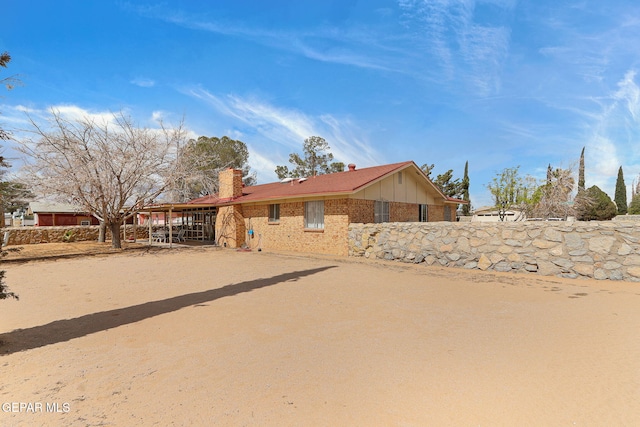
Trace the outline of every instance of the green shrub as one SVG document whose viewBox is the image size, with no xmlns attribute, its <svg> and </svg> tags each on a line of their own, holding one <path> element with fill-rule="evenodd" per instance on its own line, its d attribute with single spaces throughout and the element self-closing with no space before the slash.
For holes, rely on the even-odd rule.
<svg viewBox="0 0 640 427">
<path fill-rule="evenodd" d="M 18 300 L 19 299 L 18 295 L 13 292 L 9 291 L 8 286 L 4 282 L 5 275 L 5 271 L 0 271 L 0 300 L 11 298 Z M 0 250 L 0 259 L 8 254 L 7 250 Z M 18 247 L 10 250 L 15 252 L 19 251 Z"/>
<path fill-rule="evenodd" d="M 588 202 L 581 205 L 577 213 L 578 220 L 588 221 L 589 220 L 609 220 L 616 216 L 617 212 L 616 206 L 609 196 L 598 187 L 596 186 L 592 186 L 585 191 L 585 195 Z"/>
<path fill-rule="evenodd" d="M 634 195 L 629 206 L 628 210 L 628 214 L 632 215 L 636 215 L 640 214 L 640 194 L 635 194 L 637 195 Z"/>
<path fill-rule="evenodd" d="M 74 231 L 72 230 L 67 230 L 64 234 L 62 239 L 64 243 L 65 242 L 70 242 L 74 241 Z"/>
</svg>

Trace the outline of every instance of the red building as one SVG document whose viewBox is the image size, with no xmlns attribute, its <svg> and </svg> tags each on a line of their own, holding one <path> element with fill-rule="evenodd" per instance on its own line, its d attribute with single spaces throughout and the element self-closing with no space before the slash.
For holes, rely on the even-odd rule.
<svg viewBox="0 0 640 427">
<path fill-rule="evenodd" d="M 34 216 L 35 226 L 80 226 L 99 225 L 98 219 L 82 210 L 76 206 L 62 203 L 40 202 L 31 202 L 29 205 L 28 213 Z"/>
</svg>

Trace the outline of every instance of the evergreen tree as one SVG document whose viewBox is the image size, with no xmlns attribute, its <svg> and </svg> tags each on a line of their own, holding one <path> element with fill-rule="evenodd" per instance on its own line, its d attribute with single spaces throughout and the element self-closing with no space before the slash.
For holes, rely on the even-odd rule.
<svg viewBox="0 0 640 427">
<path fill-rule="evenodd" d="M 579 169 L 578 188 L 578 192 L 584 191 L 585 189 L 585 172 L 584 155 L 585 147 L 583 147 L 580 158 Z"/>
<path fill-rule="evenodd" d="M 622 166 L 620 166 L 616 183 L 615 195 L 614 200 L 616 204 L 617 208 L 617 215 L 625 215 L 627 212 L 627 203 L 626 186 L 624 182 L 623 171 Z"/>
<path fill-rule="evenodd" d="M 249 154 L 246 144 L 239 140 L 234 140 L 226 136 L 220 138 L 214 137 L 201 136 L 196 140 L 192 139 L 179 149 L 178 167 L 180 168 L 180 176 L 174 184 L 173 201 L 185 201 L 211 194 L 218 193 L 218 173 L 224 169 L 231 168 L 242 170 L 243 183 L 248 186 L 255 185 L 256 178 L 255 173 L 251 174 L 248 162 Z"/>
<path fill-rule="evenodd" d="M 434 168 L 434 164 L 424 164 L 420 167 L 427 176 L 446 196 L 456 198 L 464 198 L 465 186 L 466 184 L 467 198 L 462 200 L 468 200 L 468 175 L 465 168 L 466 183 L 458 178 L 454 179 L 453 176 L 453 170 L 451 169 L 444 173 L 439 175 L 434 179 L 431 175 Z"/>
<path fill-rule="evenodd" d="M 4 283 L 5 271 L 0 271 L 0 300 L 10 298 L 18 299 L 18 296 L 14 293 L 9 291 L 8 286 Z M 0 67 L 6 68 L 11 59 L 10 55 L 6 52 L 0 54 Z M 4 157 L 0 156 L 0 177 L 4 172 L 5 168 L 9 167 L 8 163 L 5 161 Z M 5 131 L 0 126 L 0 140 L 8 140 L 10 136 L 9 132 Z M 8 89 L 11 89 L 11 84 L 12 78 L 5 78 L 0 81 L 0 83 L 5 84 Z M 0 208 L 0 213 L 2 221 L 2 225 L 4 225 L 4 211 Z M 0 251 L 0 257 L 4 256 L 7 253 L 4 251 Z M 2 201 L 2 195 L 0 195 L 0 207 Z"/>
<path fill-rule="evenodd" d="M 289 157 L 289 162 L 295 167 L 292 171 L 286 166 L 280 165 L 276 167 L 275 172 L 280 180 L 289 177 L 296 178 L 310 177 L 318 175 L 344 171 L 344 163 L 340 162 L 333 162 L 334 156 L 329 150 L 331 148 L 324 138 L 317 136 L 312 136 L 304 140 L 303 151 L 305 156 L 303 157 L 296 153 L 291 153 Z"/>
<path fill-rule="evenodd" d="M 470 201 L 469 192 L 469 188 L 468 165 L 468 160 L 465 164 L 464 174 L 462 184 L 463 196 L 463 200 Z M 462 205 L 462 215 L 466 216 L 470 215 L 470 203 Z"/>
<path fill-rule="evenodd" d="M 446 196 L 456 198 L 460 198 L 463 193 L 463 184 L 459 178 L 453 179 L 453 170 L 451 169 L 446 172 L 437 176 L 435 180 L 432 181 Z"/>
<path fill-rule="evenodd" d="M 616 216 L 616 208 L 615 204 L 606 193 L 596 186 L 593 186 L 584 191 L 588 203 L 581 204 L 577 210 L 577 215 L 578 219 L 583 221 L 596 220 L 609 220 Z"/>
<path fill-rule="evenodd" d="M 430 164 L 423 164 L 421 167 L 421 168 L 428 178 L 431 179 L 431 172 L 433 169 L 435 165 L 434 164 L 428 165 Z"/>
</svg>

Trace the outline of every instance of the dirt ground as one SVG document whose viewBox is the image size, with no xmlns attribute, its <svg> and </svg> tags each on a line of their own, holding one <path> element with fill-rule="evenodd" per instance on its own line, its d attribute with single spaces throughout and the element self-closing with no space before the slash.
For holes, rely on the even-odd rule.
<svg viewBox="0 0 640 427">
<path fill-rule="evenodd" d="M 362 426 L 640 425 L 640 283 L 555 279 L 338 258 L 232 251 L 207 246 L 176 249 L 132 248 L 110 254 L 2 264 L 8 286 L 21 300 L 0 300 L 0 425 L 17 426 L 161 425 Z M 54 246 L 34 245 L 53 254 Z M 78 252 L 89 252 L 89 246 L 79 246 Z"/>
</svg>

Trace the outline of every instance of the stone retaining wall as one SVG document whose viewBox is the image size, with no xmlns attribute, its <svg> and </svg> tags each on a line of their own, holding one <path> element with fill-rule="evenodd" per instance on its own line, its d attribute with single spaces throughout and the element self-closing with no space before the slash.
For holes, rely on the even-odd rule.
<svg viewBox="0 0 640 427">
<path fill-rule="evenodd" d="M 99 233 L 99 226 L 47 226 L 43 227 L 10 227 L 1 229 L 3 238 L 7 245 L 19 245 L 43 243 L 55 243 L 64 241 L 63 237 L 67 231 L 72 232 L 72 241 L 97 241 Z M 148 239 L 148 227 L 137 226 L 136 229 L 137 239 L 142 240 Z M 126 237 L 129 239 L 133 237 L 133 229 L 131 225 L 126 227 L 127 233 Z M 106 239 L 110 241 L 111 237 L 110 230 L 107 229 Z"/>
<path fill-rule="evenodd" d="M 640 221 L 619 221 L 585 222 L 450 223 L 445 222 L 421 223 L 349 224 L 349 255 L 414 263 L 506 272 L 525 272 L 548 276 L 640 281 Z"/>
</svg>

